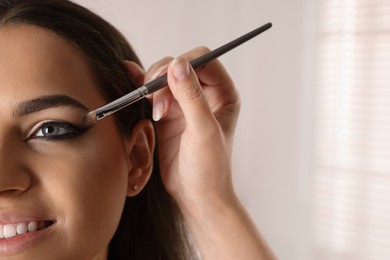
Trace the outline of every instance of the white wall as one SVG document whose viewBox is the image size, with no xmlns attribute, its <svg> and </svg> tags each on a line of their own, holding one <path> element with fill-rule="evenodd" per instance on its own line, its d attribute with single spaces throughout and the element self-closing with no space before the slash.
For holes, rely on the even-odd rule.
<svg viewBox="0 0 390 260">
<path fill-rule="evenodd" d="M 178 55 L 198 45 L 207 45 L 212 49 L 267 22 L 271 22 L 275 25 L 271 30 L 231 52 L 221 58 L 234 79 L 242 97 L 242 109 L 237 132 L 234 157 L 235 180 L 237 192 L 252 215 L 259 228 L 277 254 L 281 259 L 306 259 L 307 247 L 307 208 L 305 203 L 307 194 L 304 177 L 306 161 L 304 157 L 306 150 L 302 119 L 304 104 L 302 69 L 304 65 L 304 37 L 305 0 L 288 1 L 284 0 L 243 0 L 239 1 L 227 0 L 201 0 L 195 1 L 173 0 L 169 1 L 87 0 L 78 0 L 77 2 L 97 12 L 119 28 L 127 37 L 147 67 L 164 56 L 173 56 Z"/>
</svg>

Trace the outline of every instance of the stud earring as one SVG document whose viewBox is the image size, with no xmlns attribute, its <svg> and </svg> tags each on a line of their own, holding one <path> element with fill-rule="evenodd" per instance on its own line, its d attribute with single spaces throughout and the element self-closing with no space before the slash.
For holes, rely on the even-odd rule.
<svg viewBox="0 0 390 260">
<path fill-rule="evenodd" d="M 135 185 L 132 185 L 132 190 L 136 192 L 138 189 L 139 188 L 137 184 L 133 184 Z"/>
</svg>

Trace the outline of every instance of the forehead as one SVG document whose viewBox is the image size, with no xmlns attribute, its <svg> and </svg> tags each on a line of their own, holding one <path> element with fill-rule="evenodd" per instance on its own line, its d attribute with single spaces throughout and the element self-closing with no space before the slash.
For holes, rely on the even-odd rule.
<svg viewBox="0 0 390 260">
<path fill-rule="evenodd" d="M 101 105 L 102 100 L 94 83 L 93 76 L 81 51 L 69 42 L 63 39 L 51 31 L 36 26 L 28 25 L 12 25 L 0 28 L 0 90 L 2 94 L 10 99 L 28 99 L 38 96 L 60 94 L 68 95 L 85 102 L 87 106 L 94 106 Z"/>
</svg>

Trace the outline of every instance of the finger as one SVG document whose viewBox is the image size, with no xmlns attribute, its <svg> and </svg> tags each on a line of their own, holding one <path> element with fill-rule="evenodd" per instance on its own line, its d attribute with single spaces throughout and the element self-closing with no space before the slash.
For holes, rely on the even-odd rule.
<svg viewBox="0 0 390 260">
<path fill-rule="evenodd" d="M 168 114 L 171 106 L 172 100 L 172 94 L 169 88 L 163 88 L 153 94 L 153 119 L 154 121 L 158 121 L 164 117 Z"/>
<path fill-rule="evenodd" d="M 193 49 L 186 52 L 179 56 L 181 58 L 185 58 L 190 61 L 194 59 L 204 55 L 210 52 L 210 49 L 204 46 L 199 46 Z"/>
<path fill-rule="evenodd" d="M 166 67 L 167 69 L 168 65 L 173 59 L 172 57 L 166 57 L 156 62 L 152 65 L 150 67 L 146 72 L 145 75 L 144 83 L 147 83 L 154 79 L 163 74 L 163 72 L 166 72 Z"/>
<path fill-rule="evenodd" d="M 211 100 L 218 101 L 216 104 L 209 104 L 213 107 L 218 107 L 228 103 L 237 103 L 239 99 L 237 91 L 231 78 L 222 64 L 218 59 L 216 59 L 196 69 L 196 73 L 201 84 L 201 85 L 205 86 L 204 90 L 207 94 Z M 210 52 L 210 49 L 204 46 L 199 46 L 188 52 L 180 56 L 185 58 L 191 61 Z"/>
<path fill-rule="evenodd" d="M 138 86 L 142 86 L 144 81 L 145 74 L 144 70 L 136 63 L 131 61 L 124 60 L 123 63 L 127 69 L 131 77 L 137 85 Z"/>
<path fill-rule="evenodd" d="M 168 82 L 170 90 L 182 109 L 187 124 L 189 128 L 198 131 L 208 130 L 212 125 L 216 125 L 215 119 L 209 107 L 202 88 L 194 71 L 186 58 L 179 57 L 171 63 L 168 69 Z"/>
<path fill-rule="evenodd" d="M 148 99 L 152 99 L 153 107 L 153 117 L 154 121 L 158 121 L 162 118 L 168 113 L 172 99 L 172 95 L 169 88 L 163 88 L 149 96 Z M 148 82 L 153 80 L 166 73 L 169 64 L 172 59 L 168 57 L 154 64 L 148 71 L 146 77 L 146 81 Z"/>
</svg>

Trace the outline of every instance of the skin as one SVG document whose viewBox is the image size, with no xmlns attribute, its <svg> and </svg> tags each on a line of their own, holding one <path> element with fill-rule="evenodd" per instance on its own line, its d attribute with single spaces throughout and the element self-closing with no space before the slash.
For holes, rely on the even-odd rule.
<svg viewBox="0 0 390 260">
<path fill-rule="evenodd" d="M 98 107 L 105 103 L 99 94 L 81 53 L 73 46 L 49 31 L 32 26 L 17 26 L 0 28 L 0 85 L 2 92 L 0 96 L 0 180 L 0 221 L 6 219 L 11 215 L 23 215 L 40 220 L 46 219 L 55 221 L 48 232 L 38 242 L 19 253 L 0 258 L 11 259 L 106 259 L 107 246 L 118 224 L 125 197 L 137 195 L 148 180 L 153 163 L 151 157 L 154 146 L 154 136 L 150 122 L 142 121 L 133 130 L 131 136 L 120 136 L 111 117 L 105 119 L 77 137 L 53 141 L 37 138 L 40 122 L 47 120 L 62 120 L 76 125 L 85 113 L 80 107 L 64 106 L 49 108 L 22 116 L 15 116 L 15 107 L 26 101 L 47 95 L 68 95 L 90 109 Z M 125 62 L 131 74 L 139 84 L 149 81 L 155 75 L 167 70 L 169 87 L 155 94 L 152 99 L 159 137 L 161 172 L 166 187 L 177 203 L 204 259 L 275 259 L 234 192 L 230 162 L 234 131 L 239 110 L 239 98 L 231 80 L 219 61 L 211 62 L 196 73 L 188 65 L 188 61 L 208 51 L 204 48 L 198 48 L 176 59 L 166 58 L 158 62 L 145 72 L 132 62 Z M 139 188 L 136 193 L 130 188 L 136 183 Z"/>
<path fill-rule="evenodd" d="M 154 135 L 150 121 L 142 121 L 134 128 L 132 136 L 120 136 L 112 117 L 103 120 L 81 134 L 73 137 L 56 140 L 43 139 L 41 135 L 40 123 L 47 120 L 61 120 L 75 125 L 79 124 L 85 112 L 82 108 L 68 105 L 47 108 L 23 115 L 18 115 L 14 112 L 23 102 L 49 95 L 65 95 L 71 97 L 90 109 L 106 104 L 98 92 L 92 76 L 80 52 L 73 46 L 49 31 L 34 26 L 25 25 L 0 28 L 0 117 L 2 121 L 0 125 L 0 221 L 30 220 L 50 220 L 55 223 L 32 246 L 27 246 L 16 254 L 11 252 L 0 254 L 0 259 L 106 259 L 107 246 L 117 227 L 126 196 L 135 196 L 142 188 L 148 179 L 152 168 L 152 152 L 154 148 Z M 130 188 L 136 183 L 140 189 L 136 192 Z"/>
<path fill-rule="evenodd" d="M 152 65 L 148 71 L 144 72 L 132 62 L 127 64 L 130 72 L 139 83 L 146 82 L 167 71 L 169 88 L 164 89 L 154 94 L 152 100 L 156 122 L 158 140 L 160 147 L 160 158 L 161 172 L 166 188 L 176 200 L 199 250 L 204 260 L 222 259 L 227 260 L 232 259 L 272 259 L 276 258 L 268 246 L 235 193 L 232 182 L 231 156 L 234 132 L 240 107 L 239 97 L 232 81 L 220 62 L 216 60 L 195 71 L 190 67 L 188 61 L 198 57 L 209 51 L 206 47 L 199 47 L 175 59 L 168 57 Z"/>
</svg>

